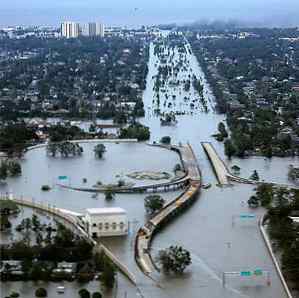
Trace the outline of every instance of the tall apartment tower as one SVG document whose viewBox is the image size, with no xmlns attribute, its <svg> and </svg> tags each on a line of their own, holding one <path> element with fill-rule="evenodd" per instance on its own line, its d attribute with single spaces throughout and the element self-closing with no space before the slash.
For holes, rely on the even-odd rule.
<svg viewBox="0 0 299 298">
<path fill-rule="evenodd" d="M 80 27 L 78 23 L 74 22 L 63 22 L 61 25 L 61 33 L 62 37 L 69 38 L 77 38 L 79 35 L 80 31 Z"/>
<path fill-rule="evenodd" d="M 104 37 L 104 25 L 101 23 L 92 22 L 85 24 L 82 31 L 83 33 L 83 35 L 91 37 L 97 36 Z"/>
<path fill-rule="evenodd" d="M 102 37 L 104 37 L 105 33 L 105 27 L 103 23 L 96 23 L 96 35 Z"/>
</svg>

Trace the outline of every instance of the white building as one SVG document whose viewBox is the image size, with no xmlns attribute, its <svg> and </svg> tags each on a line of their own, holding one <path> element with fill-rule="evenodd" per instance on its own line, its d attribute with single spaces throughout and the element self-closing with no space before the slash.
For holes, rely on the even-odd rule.
<svg viewBox="0 0 299 298">
<path fill-rule="evenodd" d="M 77 38 L 79 36 L 80 32 L 80 27 L 78 23 L 74 22 L 63 22 L 61 25 L 61 33 L 62 37 L 69 38 Z"/>
<path fill-rule="evenodd" d="M 127 215 L 125 210 L 121 208 L 116 207 L 114 208 L 94 208 L 86 209 L 86 214 L 85 219 L 86 225 L 86 229 L 89 235 L 94 238 L 109 236 L 120 236 L 128 234 L 128 222 Z"/>
</svg>

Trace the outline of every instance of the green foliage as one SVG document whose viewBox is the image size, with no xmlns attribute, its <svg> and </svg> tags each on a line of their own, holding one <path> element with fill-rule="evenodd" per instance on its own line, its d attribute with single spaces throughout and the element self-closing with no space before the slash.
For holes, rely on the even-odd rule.
<svg viewBox="0 0 299 298">
<path fill-rule="evenodd" d="M 11 224 L 9 220 L 8 215 L 0 215 L 0 231 L 4 231 L 11 228 L 12 225 Z"/>
<path fill-rule="evenodd" d="M 21 165 L 18 161 L 14 160 L 8 160 L 7 163 L 7 168 L 10 176 L 13 177 L 21 175 L 22 171 Z"/>
<path fill-rule="evenodd" d="M 159 260 L 165 272 L 172 272 L 178 274 L 179 274 L 183 273 L 187 266 L 191 264 L 191 257 L 189 252 L 185 249 L 180 246 L 171 246 L 168 248 L 160 251 L 159 254 Z"/>
<path fill-rule="evenodd" d="M 69 126 L 55 125 L 50 127 L 48 132 L 49 134 L 49 136 L 50 142 L 54 143 L 58 143 L 63 142 L 67 140 L 79 139 L 85 136 L 85 134 L 79 127 L 75 126 Z"/>
<path fill-rule="evenodd" d="M 109 201 L 113 200 L 115 198 L 115 194 L 112 189 L 108 189 L 104 191 L 105 198 L 108 202 Z"/>
<path fill-rule="evenodd" d="M 106 152 L 106 148 L 105 145 L 101 144 L 97 144 L 94 148 L 94 152 L 96 157 L 98 158 L 102 158 L 104 153 Z"/>
<path fill-rule="evenodd" d="M 4 151 L 11 155 L 16 153 L 17 154 L 22 154 L 22 153 L 26 146 L 27 142 L 34 141 L 38 139 L 38 138 L 33 129 L 29 128 L 23 123 L 18 123 L 16 124 L 12 124 L 2 125 L 0 129 L 0 151 Z"/>
<path fill-rule="evenodd" d="M 173 170 L 175 173 L 179 171 L 182 171 L 183 170 L 181 164 L 177 163 L 174 167 L 174 170 Z"/>
<path fill-rule="evenodd" d="M 165 202 L 165 201 L 161 196 L 157 195 L 149 195 L 151 196 L 147 196 L 144 200 L 145 210 L 146 208 L 147 213 L 152 214 L 153 214 L 158 211 L 162 208 Z"/>
<path fill-rule="evenodd" d="M 255 181 L 259 181 L 259 179 L 260 179 L 257 171 L 255 170 L 254 169 L 252 176 L 251 174 L 250 179 Z"/>
<path fill-rule="evenodd" d="M 42 191 L 50 191 L 51 189 L 52 188 L 48 185 L 42 185 L 41 188 Z"/>
<path fill-rule="evenodd" d="M 19 212 L 20 210 L 18 206 L 14 201 L 7 199 L 1 199 L 0 202 L 0 214 L 11 214 Z"/>
<path fill-rule="evenodd" d="M 139 141 L 145 141 L 149 139 L 150 137 L 150 132 L 149 128 L 139 123 L 134 123 L 136 124 L 132 124 L 125 128 L 121 128 L 120 130 L 119 137 L 125 139 L 130 139 L 135 138 Z"/>
<path fill-rule="evenodd" d="M 59 143 L 48 142 L 46 150 L 47 150 L 47 154 L 53 157 L 56 157 L 58 153 L 59 155 L 63 157 L 76 156 L 81 156 L 83 152 L 83 148 L 77 143 L 72 143 L 67 141 L 64 141 Z"/>
<path fill-rule="evenodd" d="M 259 184 L 256 191 L 256 195 L 258 199 L 263 207 L 270 206 L 271 202 L 272 204 L 274 193 L 273 188 L 271 185 L 267 184 Z"/>
<path fill-rule="evenodd" d="M 86 289 L 80 289 L 78 293 L 80 297 L 81 298 L 90 298 L 90 292 Z"/>
<path fill-rule="evenodd" d="M 47 292 L 45 288 L 38 288 L 35 292 L 35 296 L 38 297 L 47 297 Z"/>
<path fill-rule="evenodd" d="M 160 141 L 160 143 L 167 145 L 171 144 L 171 137 L 169 136 L 163 136 Z"/>
<path fill-rule="evenodd" d="M 112 289 L 114 285 L 115 281 L 116 269 L 113 263 L 105 256 L 104 258 L 103 265 L 103 269 L 101 277 L 101 280 L 103 284 L 106 288 Z"/>
<path fill-rule="evenodd" d="M 0 180 L 5 180 L 7 178 L 8 174 L 8 170 L 7 163 L 2 161 L 0 165 Z"/>
<path fill-rule="evenodd" d="M 253 208 L 257 208 L 259 205 L 259 199 L 255 196 L 251 196 L 248 201 L 248 203 L 249 207 Z"/>
<path fill-rule="evenodd" d="M 226 130 L 225 125 L 223 122 L 220 122 L 218 125 L 218 130 L 219 132 L 222 137 L 223 138 L 229 137 L 228 136 L 228 134 Z"/>
<path fill-rule="evenodd" d="M 101 293 L 99 292 L 95 292 L 92 294 L 92 298 L 102 298 L 103 297 Z"/>
<path fill-rule="evenodd" d="M 229 139 L 228 139 L 224 142 L 224 146 L 226 157 L 227 155 L 229 159 L 230 158 L 236 153 L 236 149 L 234 145 L 233 145 L 231 140 Z"/>
<path fill-rule="evenodd" d="M 2 161 L 0 165 L 0 180 L 5 180 L 8 176 L 13 177 L 21 175 L 22 171 L 21 165 L 18 161 L 14 160 L 10 160 L 8 159 L 3 161 Z"/>
</svg>

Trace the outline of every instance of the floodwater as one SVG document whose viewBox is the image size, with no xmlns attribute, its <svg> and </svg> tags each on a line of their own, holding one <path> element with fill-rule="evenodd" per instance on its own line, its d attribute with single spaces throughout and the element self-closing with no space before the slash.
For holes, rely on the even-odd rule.
<svg viewBox="0 0 299 298">
<path fill-rule="evenodd" d="M 58 175 L 68 175 L 71 185 L 82 185 L 82 178 L 86 177 L 88 187 L 98 180 L 105 182 L 117 181 L 116 175 L 123 175 L 134 170 L 172 171 L 174 164 L 178 162 L 176 154 L 162 149 L 150 147 L 144 144 L 107 144 L 107 152 L 103 161 L 94 159 L 91 145 L 84 145 L 85 152 L 83 157 L 72 159 L 53 159 L 46 156 L 43 148 L 28 153 L 23 165 L 24 173 L 22 177 L 8 181 L 8 186 L 3 191 L 12 191 L 17 194 L 32 197 L 36 200 L 42 201 L 75 211 L 82 212 L 88 207 L 117 206 L 125 208 L 128 212 L 130 223 L 130 231 L 128 237 L 107 239 L 102 240 L 136 275 L 142 296 L 148 298 L 179 298 L 183 297 L 198 298 L 224 298 L 245 297 L 282 298 L 286 296 L 258 228 L 257 222 L 264 212 L 262 208 L 253 211 L 248 209 L 246 202 L 254 190 L 252 186 L 237 184 L 231 187 L 219 188 L 211 166 L 201 146 L 201 141 L 211 141 L 220 155 L 231 165 L 236 164 L 241 167 L 241 176 L 248 177 L 255 168 L 262 179 L 286 183 L 289 163 L 299 165 L 298 159 L 284 159 L 274 158 L 268 160 L 258 157 L 228 161 L 224 158 L 223 145 L 210 136 L 216 132 L 218 123 L 225 120 L 224 116 L 213 113 L 214 99 L 195 57 L 187 52 L 186 58 L 189 64 L 189 70 L 204 82 L 204 94 L 209 104 L 209 113 L 202 112 L 199 106 L 196 113 L 177 116 L 178 123 L 174 126 L 160 126 L 160 119 L 153 114 L 154 80 L 159 62 L 153 53 L 153 45 L 151 45 L 147 87 L 144 93 L 144 100 L 146 115 L 142 122 L 151 128 L 151 141 L 158 141 L 162 136 L 170 135 L 173 143 L 190 143 L 195 151 L 203 177 L 203 183 L 212 183 L 212 188 L 202 191 L 197 200 L 188 210 L 162 230 L 154 239 L 152 250 L 153 257 L 162 248 L 175 244 L 181 245 L 191 251 L 192 263 L 183 276 L 168 276 L 161 274 L 156 276 L 159 287 L 140 272 L 134 261 L 134 237 L 137 230 L 146 220 L 143 202 L 144 194 L 117 195 L 114 201 L 106 202 L 101 194 L 94 200 L 90 194 L 65 190 L 56 187 L 48 193 L 42 193 L 39 188 L 43 184 L 54 185 Z M 222 272 L 241 271 L 260 269 L 270 272 L 271 284 L 267 286 L 265 276 L 254 279 L 237 276 L 228 276 L 225 289 L 222 284 Z M 120 277 L 117 297 L 141 297 L 140 293 L 125 279 Z M 22 292 L 22 298 L 32 297 L 32 291 L 20 289 L 31 285 L 20 283 L 7 283 L 1 287 L 5 296 L 14 286 Z M 179 89 L 173 90 L 169 87 L 169 93 L 176 93 L 176 104 L 183 108 L 184 91 Z M 76 297 L 77 285 L 68 285 L 64 297 Z M 253 213 L 257 216 L 252 220 L 243 221 L 237 218 L 241 213 Z M 52 292 L 50 297 L 59 297 L 55 292 L 56 284 L 47 284 L 48 289 Z M 166 200 L 178 196 L 179 192 L 162 193 Z M 184 77 L 187 73 L 180 73 L 178 77 Z M 93 287 L 96 283 L 92 283 L 88 286 Z M 196 95 L 191 91 L 192 97 Z"/>
</svg>

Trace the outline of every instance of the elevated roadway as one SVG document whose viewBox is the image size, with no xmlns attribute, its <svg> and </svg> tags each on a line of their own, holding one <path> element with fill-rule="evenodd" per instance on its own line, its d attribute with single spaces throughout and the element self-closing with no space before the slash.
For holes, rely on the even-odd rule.
<svg viewBox="0 0 299 298">
<path fill-rule="evenodd" d="M 178 147 L 180 146 L 171 146 L 171 149 L 179 152 L 185 170 L 188 178 L 188 185 L 185 192 L 180 195 L 179 197 L 175 198 L 169 202 L 138 231 L 135 241 L 135 259 L 142 272 L 150 277 L 154 272 L 159 271 L 152 258 L 151 253 L 151 242 L 155 233 L 157 233 L 160 228 L 170 220 L 180 213 L 183 209 L 190 205 L 196 198 L 201 186 L 201 174 L 198 166 L 197 161 L 191 146 L 189 145 Z"/>
</svg>

